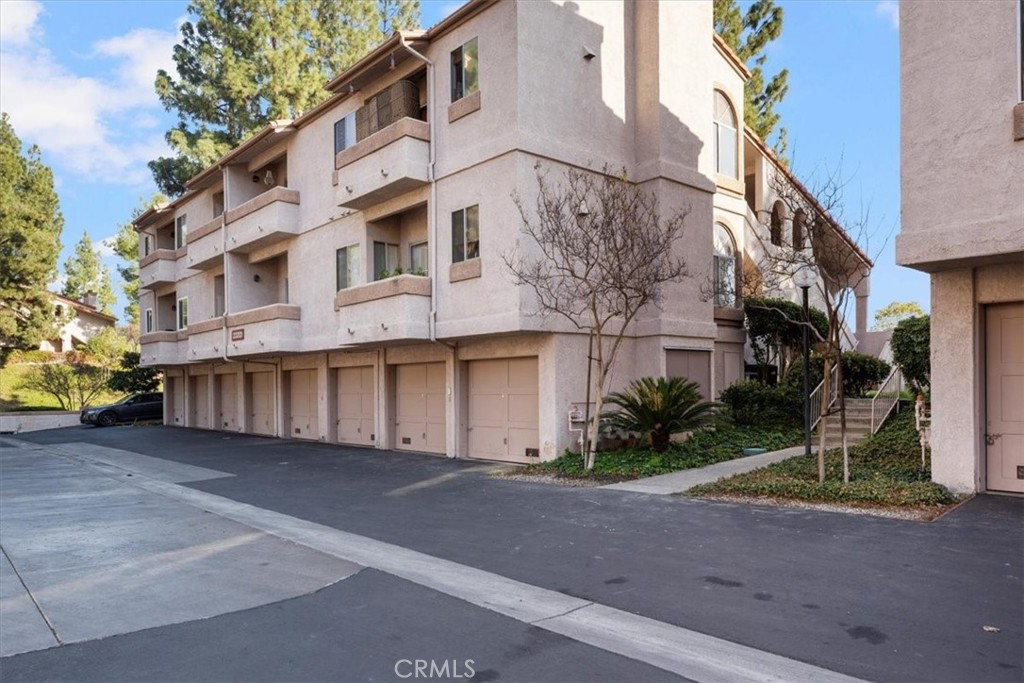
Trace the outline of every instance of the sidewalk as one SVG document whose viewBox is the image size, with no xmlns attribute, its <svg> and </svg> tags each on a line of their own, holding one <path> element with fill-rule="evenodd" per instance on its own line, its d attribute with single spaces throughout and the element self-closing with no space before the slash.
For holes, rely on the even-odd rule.
<svg viewBox="0 0 1024 683">
<path fill-rule="evenodd" d="M 704 467 L 676 472 L 604 486 L 599 488 L 645 493 L 656 495 L 668 495 L 684 492 L 695 486 L 716 481 L 737 474 L 748 472 L 804 453 L 804 446 L 802 445 L 753 456 L 746 456 Z"/>
</svg>

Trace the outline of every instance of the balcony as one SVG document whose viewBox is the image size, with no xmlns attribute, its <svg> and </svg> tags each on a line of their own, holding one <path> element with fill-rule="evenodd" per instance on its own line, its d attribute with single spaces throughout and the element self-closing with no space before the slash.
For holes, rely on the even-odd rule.
<svg viewBox="0 0 1024 683">
<path fill-rule="evenodd" d="M 228 356 L 242 356 L 299 351 L 301 342 L 301 308 L 296 305 L 278 303 L 227 315 L 228 339 Z"/>
<path fill-rule="evenodd" d="M 187 359 L 191 362 L 216 359 L 223 357 L 224 345 L 224 317 L 217 317 L 207 320 L 190 324 L 188 328 L 188 342 Z"/>
<path fill-rule="evenodd" d="M 176 282 L 177 276 L 176 251 L 171 249 L 157 249 L 148 255 L 140 259 L 139 288 L 152 290 Z"/>
<path fill-rule="evenodd" d="M 148 367 L 156 366 L 177 365 L 186 362 L 187 339 L 187 332 L 163 331 L 144 334 L 140 337 L 141 350 L 140 365 Z"/>
<path fill-rule="evenodd" d="M 338 345 L 351 346 L 389 341 L 422 340 L 430 338 L 428 321 L 430 310 L 431 282 L 429 277 L 410 275 L 401 275 L 376 282 L 339 291 L 335 298 L 335 310 L 339 311 Z"/>
<path fill-rule="evenodd" d="M 298 191 L 282 187 L 275 187 L 227 212 L 225 216 L 225 230 L 227 230 L 227 251 L 232 252 L 248 253 L 254 250 L 293 237 L 299 233 L 299 207 L 300 195 Z"/>
<path fill-rule="evenodd" d="M 223 216 L 219 216 L 211 221 L 190 232 L 188 236 L 187 253 L 187 262 L 188 268 L 204 270 L 221 264 L 223 255 Z"/>
<path fill-rule="evenodd" d="M 410 118 L 403 118 L 336 155 L 334 179 L 337 204 L 351 209 L 362 210 L 420 187 L 428 182 L 430 126 L 425 122 Z"/>
</svg>

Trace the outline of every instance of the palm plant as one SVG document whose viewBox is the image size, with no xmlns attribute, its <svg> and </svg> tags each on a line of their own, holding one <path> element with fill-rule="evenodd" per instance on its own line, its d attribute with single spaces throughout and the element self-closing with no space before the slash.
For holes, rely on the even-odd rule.
<svg viewBox="0 0 1024 683">
<path fill-rule="evenodd" d="M 632 382 L 626 391 L 612 393 L 606 399 L 607 403 L 618 407 L 617 411 L 602 415 L 607 424 L 626 432 L 638 433 L 641 438 L 650 438 L 652 450 L 662 452 L 668 449 L 672 434 L 689 431 L 711 423 L 716 417 L 720 404 L 702 400 L 697 383 L 685 378 L 642 377 Z"/>
</svg>

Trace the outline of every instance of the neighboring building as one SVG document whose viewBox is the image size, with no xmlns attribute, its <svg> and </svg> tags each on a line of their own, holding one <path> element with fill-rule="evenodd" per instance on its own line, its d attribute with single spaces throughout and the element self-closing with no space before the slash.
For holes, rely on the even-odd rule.
<svg viewBox="0 0 1024 683">
<path fill-rule="evenodd" d="M 880 330 L 870 331 L 857 335 L 857 343 L 854 350 L 860 353 L 872 356 L 891 364 L 893 363 L 893 356 L 891 346 L 891 340 L 893 329 Z"/>
<path fill-rule="evenodd" d="M 59 353 L 73 350 L 86 343 L 103 329 L 115 327 L 117 321 L 115 317 L 103 313 L 96 308 L 97 302 L 95 294 L 86 295 L 80 302 L 55 293 L 51 293 L 54 307 L 54 316 L 61 324 L 54 339 L 41 341 L 40 350 Z"/>
<path fill-rule="evenodd" d="M 166 423 L 416 451 L 524 462 L 554 458 L 573 443 L 567 417 L 585 398 L 587 338 L 557 321 L 536 316 L 528 290 L 514 286 L 502 256 L 524 243 L 514 192 L 529 206 L 536 197 L 535 167 L 539 162 L 557 176 L 567 167 L 612 166 L 656 195 L 664 212 L 688 206 L 686 237 L 680 242 L 691 276 L 667 289 L 663 310 L 651 310 L 635 324 L 613 372 L 615 389 L 639 375 L 685 375 L 699 382 L 709 398 L 743 376 L 745 332 L 738 299 L 745 260 L 769 250 L 790 249 L 795 225 L 774 204 L 771 177 L 794 180 L 758 138 L 741 127 L 745 67 L 713 33 L 711 2 L 569 3 L 473 0 L 431 30 L 394 35 L 327 86 L 335 95 L 294 121 L 276 121 L 190 181 L 185 196 L 139 216 L 142 363 L 165 370 Z M 858 289 L 858 321 L 866 321 L 866 279 Z M 864 256 L 856 267 L 866 273 L 871 262 Z M 842 244 L 857 250 L 836 225 Z M 809 217 L 817 204 L 807 196 Z"/>
<path fill-rule="evenodd" d="M 907 0 L 901 1 L 901 148 L 902 224 L 896 243 L 897 262 L 931 274 L 931 343 L 932 479 L 958 492 L 993 490 L 1024 492 L 1024 78 L 1021 64 L 1024 36 L 1022 0 L 938 2 Z"/>
</svg>

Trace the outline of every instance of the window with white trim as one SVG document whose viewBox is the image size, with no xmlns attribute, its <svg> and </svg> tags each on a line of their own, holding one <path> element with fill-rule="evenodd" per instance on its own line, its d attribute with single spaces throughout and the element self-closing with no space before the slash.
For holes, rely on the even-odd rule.
<svg viewBox="0 0 1024 683">
<path fill-rule="evenodd" d="M 400 269 L 399 245 L 374 241 L 373 246 L 374 280 L 382 280 L 400 273 L 395 272 Z"/>
<path fill-rule="evenodd" d="M 152 308 L 146 308 L 144 314 L 144 333 L 150 333 L 154 331 L 154 312 Z"/>
<path fill-rule="evenodd" d="M 410 258 L 411 272 L 416 275 L 429 275 L 429 261 L 428 242 L 421 242 L 410 246 Z"/>
<path fill-rule="evenodd" d="M 352 146 L 356 143 L 356 131 L 355 112 L 351 112 L 334 123 L 334 153 L 336 154 Z"/>
<path fill-rule="evenodd" d="M 188 297 L 182 297 L 177 300 L 177 330 L 186 330 L 188 326 Z"/>
<path fill-rule="evenodd" d="M 738 127 L 736 115 L 731 103 L 721 91 L 715 89 L 714 105 L 715 172 L 733 178 L 738 178 Z"/>
<path fill-rule="evenodd" d="M 153 250 L 153 236 L 147 233 L 142 233 L 142 256 L 144 257 L 149 255 Z"/>
<path fill-rule="evenodd" d="M 459 262 L 479 257 L 479 205 L 475 205 L 459 210 L 452 213 L 452 263 Z"/>
<path fill-rule="evenodd" d="M 360 284 L 360 248 L 358 244 L 354 244 L 336 250 L 336 285 L 338 291 L 352 287 Z"/>
<path fill-rule="evenodd" d="M 477 91 L 479 87 L 478 58 L 478 41 L 475 37 L 451 53 L 451 101 L 454 102 Z"/>
<path fill-rule="evenodd" d="M 187 242 L 187 215 L 181 215 L 176 218 L 175 223 L 175 247 L 179 249 L 185 246 Z"/>
<path fill-rule="evenodd" d="M 713 267 L 714 289 L 714 302 L 716 306 L 725 307 L 733 307 L 737 305 L 736 284 L 737 279 L 736 256 L 736 248 L 732 237 L 727 227 L 721 223 L 714 223 L 714 246 Z"/>
</svg>

